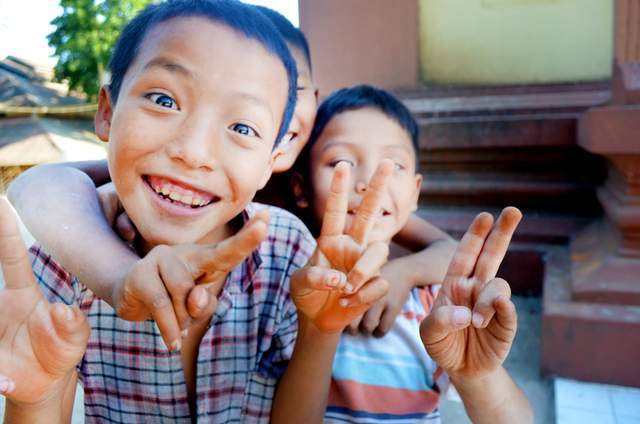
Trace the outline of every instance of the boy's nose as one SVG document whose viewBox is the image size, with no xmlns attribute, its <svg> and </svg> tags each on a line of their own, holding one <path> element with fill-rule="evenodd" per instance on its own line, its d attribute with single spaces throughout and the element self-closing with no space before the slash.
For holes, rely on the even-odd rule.
<svg viewBox="0 0 640 424">
<path fill-rule="evenodd" d="M 355 187 L 356 192 L 358 193 L 362 193 L 366 192 L 367 188 L 367 184 L 365 182 L 361 181 L 357 181 Z"/>
<path fill-rule="evenodd" d="M 167 145 L 167 153 L 171 159 L 183 163 L 187 168 L 212 170 L 214 167 L 214 159 L 216 155 L 214 151 L 215 147 L 212 141 L 210 132 L 204 129 L 198 130 L 186 131 L 179 135 L 177 139 Z"/>
</svg>

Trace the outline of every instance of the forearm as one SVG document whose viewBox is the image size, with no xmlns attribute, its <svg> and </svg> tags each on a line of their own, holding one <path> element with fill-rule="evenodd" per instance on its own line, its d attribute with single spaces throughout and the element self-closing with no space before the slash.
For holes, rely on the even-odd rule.
<svg viewBox="0 0 640 424">
<path fill-rule="evenodd" d="M 35 404 L 23 405 L 12 402 L 10 398 L 7 398 L 6 403 L 4 419 L 4 424 L 33 424 L 70 423 L 71 421 L 77 381 L 77 374 L 74 370 L 69 376 L 62 389 L 58 393 L 54 393 L 48 398 Z"/>
<path fill-rule="evenodd" d="M 421 287 L 432 284 L 438 284 L 442 283 L 457 246 L 456 242 L 448 238 L 434 241 L 426 248 L 418 252 L 398 258 L 393 260 L 394 264 L 394 268 L 397 272 L 406 273 L 403 280 L 408 281 L 412 284 L 412 287 Z"/>
<path fill-rule="evenodd" d="M 509 375 L 505 369 L 501 366 L 488 376 L 472 380 L 450 378 L 464 403 L 466 411 L 472 422 L 476 424 L 489 423 L 493 424 L 506 423 L 533 423 L 533 414 L 531 406 L 526 396 Z"/>
<path fill-rule="evenodd" d="M 452 237 L 437 227 L 425 220 L 413 213 L 409 218 L 407 223 L 393 239 L 394 242 L 414 252 L 417 252 L 424 249 L 437 240 L 447 240 L 454 241 Z"/>
<path fill-rule="evenodd" d="M 331 380 L 333 360 L 340 337 L 340 333 L 327 335 L 318 330 L 302 318 L 299 322 L 299 331 L 292 357 L 276 391 L 272 409 L 271 419 L 272 423 L 289 423 L 293 422 L 316 423 L 322 423 L 325 413 Z"/>
<path fill-rule="evenodd" d="M 94 160 L 92 161 L 67 162 L 63 165 L 66 167 L 71 167 L 79 170 L 88 175 L 91 179 L 96 187 L 109 183 L 111 179 L 108 168 L 107 160 Z"/>
<path fill-rule="evenodd" d="M 16 179 L 9 188 L 8 197 L 29 230 L 42 246 L 63 266 L 75 275 L 99 297 L 110 303 L 112 288 L 116 282 L 123 281 L 130 267 L 140 258 L 118 238 L 105 218 L 97 196 L 95 186 L 86 174 L 78 170 L 60 165 L 46 165 L 31 169 Z"/>
</svg>

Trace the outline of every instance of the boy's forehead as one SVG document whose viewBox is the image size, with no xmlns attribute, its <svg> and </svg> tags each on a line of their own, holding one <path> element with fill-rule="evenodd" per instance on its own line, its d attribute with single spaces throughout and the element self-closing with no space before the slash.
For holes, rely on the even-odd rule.
<svg viewBox="0 0 640 424">
<path fill-rule="evenodd" d="M 214 79 L 223 79 L 231 84 L 240 78 L 244 88 L 261 97 L 273 97 L 276 89 L 275 99 L 279 104 L 282 97 L 286 102 L 286 91 L 288 80 L 286 69 L 277 56 L 256 40 L 247 37 L 224 23 L 204 17 L 194 16 L 172 18 L 154 25 L 144 36 L 139 47 L 138 52 L 126 74 L 125 79 L 142 75 L 149 68 L 149 64 L 156 63 L 160 59 L 180 65 L 171 70 L 185 68 L 192 79 L 202 81 Z M 282 96 L 278 95 L 281 90 Z"/>
<path fill-rule="evenodd" d="M 338 113 L 332 117 L 325 127 L 319 139 L 323 146 L 317 146 L 323 149 L 334 143 L 343 143 L 363 145 L 370 148 L 379 147 L 391 148 L 395 147 L 410 152 L 414 157 L 416 153 L 410 135 L 401 125 L 381 111 L 374 108 L 367 107 L 359 109 L 351 110 Z"/>
<path fill-rule="evenodd" d="M 311 80 L 311 72 L 310 67 L 305 54 L 300 48 L 290 43 L 286 43 L 294 59 L 296 64 L 299 77 L 303 77 Z"/>
</svg>

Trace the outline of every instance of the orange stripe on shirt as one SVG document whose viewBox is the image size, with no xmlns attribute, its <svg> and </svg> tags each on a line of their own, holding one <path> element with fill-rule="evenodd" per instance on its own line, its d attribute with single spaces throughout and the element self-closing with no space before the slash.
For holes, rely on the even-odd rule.
<svg viewBox="0 0 640 424">
<path fill-rule="evenodd" d="M 439 400 L 439 393 L 434 390 L 415 391 L 406 389 L 361 384 L 351 380 L 332 380 L 329 395 L 329 406 L 348 408 L 353 411 L 364 411 L 372 413 L 402 414 L 417 413 L 428 413 L 433 411 L 437 408 Z"/>
</svg>

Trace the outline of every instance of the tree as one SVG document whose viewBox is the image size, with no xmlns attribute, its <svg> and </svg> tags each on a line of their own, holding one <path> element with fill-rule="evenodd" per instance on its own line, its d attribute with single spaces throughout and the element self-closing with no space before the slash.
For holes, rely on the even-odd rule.
<svg viewBox="0 0 640 424">
<path fill-rule="evenodd" d="M 104 80 L 106 70 L 112 49 L 123 26 L 141 9 L 152 0 L 60 0 L 60 5 L 63 11 L 61 15 L 52 20 L 51 24 L 56 28 L 48 37 L 48 44 L 56 50 L 54 54 L 59 59 L 55 67 L 55 79 L 59 81 L 68 80 L 70 90 L 76 89 L 85 93 L 89 100 L 96 100 L 100 85 Z"/>
</svg>

